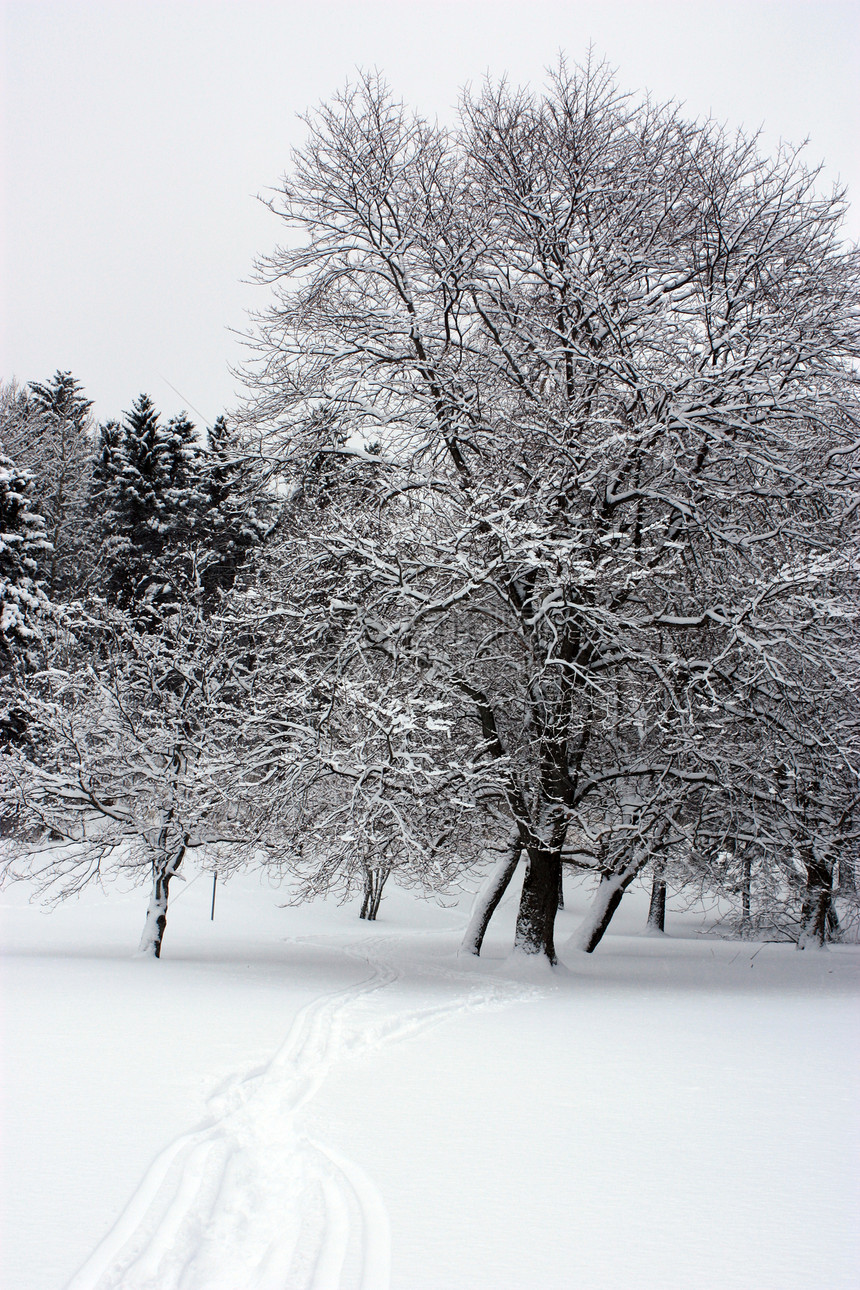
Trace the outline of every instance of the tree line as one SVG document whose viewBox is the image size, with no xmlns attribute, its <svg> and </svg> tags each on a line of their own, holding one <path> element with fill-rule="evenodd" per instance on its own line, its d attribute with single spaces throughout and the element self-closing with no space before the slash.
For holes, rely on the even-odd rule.
<svg viewBox="0 0 860 1290">
<path fill-rule="evenodd" d="M 490 84 L 463 97 L 458 125 L 449 130 L 406 111 L 378 77 L 364 77 L 307 118 L 308 136 L 270 205 L 290 235 L 259 267 L 272 301 L 255 322 L 244 409 L 198 436 L 184 415 L 163 424 L 144 395 L 120 423 L 91 427 L 88 403 L 69 374 L 4 394 L 2 492 L 3 787 L 10 874 L 24 867 L 61 894 L 119 867 L 153 875 L 143 950 L 159 954 L 171 880 L 197 848 L 214 867 L 260 862 L 291 876 L 295 898 L 358 887 L 373 918 L 388 875 L 432 892 L 489 869 L 464 945 L 478 954 L 488 921 L 517 869 L 523 872 L 515 946 L 555 962 L 554 929 L 565 869 L 593 876 L 594 897 L 575 944 L 594 951 L 629 885 L 651 874 L 651 926 L 662 928 L 666 886 L 728 898 L 742 934 L 793 936 L 800 947 L 822 944 L 854 916 L 858 830 L 857 576 L 859 261 L 840 233 L 846 204 L 788 147 L 763 157 L 756 140 L 621 93 L 606 68 L 561 65 L 543 93 Z"/>
</svg>

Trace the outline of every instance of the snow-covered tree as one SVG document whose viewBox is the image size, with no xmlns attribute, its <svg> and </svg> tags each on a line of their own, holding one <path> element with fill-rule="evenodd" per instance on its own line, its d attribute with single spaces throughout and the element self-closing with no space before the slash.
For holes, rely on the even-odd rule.
<svg viewBox="0 0 860 1290">
<path fill-rule="evenodd" d="M 33 745 L 27 705 L 23 698 L 28 676 L 43 662 L 45 650 L 45 628 L 50 622 L 52 610 L 45 588 L 53 548 L 45 535 L 44 520 L 34 507 L 32 479 L 28 471 L 20 469 L 8 458 L 0 454 L 0 759 L 13 745 Z M 4 826 L 14 827 L 13 814 L 0 805 Z"/>
<path fill-rule="evenodd" d="M 759 804 L 779 797 L 773 766 L 754 751 L 781 738 L 781 706 L 808 664 L 829 675 L 820 653 L 833 625 L 848 619 L 852 530 L 857 514 L 857 254 L 839 241 L 844 199 L 817 191 L 818 178 L 790 148 L 764 158 L 754 140 L 620 94 L 604 67 L 570 72 L 562 65 L 543 96 L 493 85 L 463 99 L 460 128 L 449 132 L 411 115 L 371 76 L 308 118 L 310 138 L 272 205 L 292 230 L 288 245 L 264 264 L 276 301 L 259 323 L 254 415 L 289 486 L 300 490 L 321 453 L 353 454 L 354 468 L 372 470 L 378 531 L 369 532 L 350 507 L 330 507 L 305 549 L 339 570 L 337 588 L 322 585 L 283 658 L 313 693 L 304 658 L 352 680 L 343 711 L 371 709 L 380 671 L 414 703 L 438 702 L 467 774 L 447 798 L 458 829 L 485 810 L 487 844 L 498 845 L 512 833 L 527 862 L 515 942 L 522 952 L 555 958 L 553 932 L 563 858 L 591 866 L 600 882 L 578 945 L 593 950 L 627 887 L 654 857 L 692 856 L 741 815 L 758 830 Z M 401 750 L 428 779 L 445 773 L 449 750 L 416 720 Z M 331 755 L 360 768 L 366 759 L 362 722 L 339 722 Z M 857 693 L 840 677 L 834 687 L 852 704 Z M 803 811 L 795 803 L 785 818 L 801 828 Z"/>
<path fill-rule="evenodd" d="M 483 798 L 496 787 L 496 775 L 472 755 L 471 738 L 447 719 L 450 705 L 417 666 L 393 668 L 384 646 L 370 639 L 358 650 L 351 629 L 351 603 L 363 599 L 367 571 L 353 559 L 343 528 L 350 513 L 352 541 L 379 542 L 378 522 L 368 505 L 367 475 L 320 453 L 282 516 L 279 526 L 232 594 L 223 624 L 251 680 L 243 699 L 239 739 L 255 817 L 264 820 L 270 861 L 290 876 L 297 901 L 331 891 L 364 893 L 363 917 L 375 918 L 384 884 L 392 874 L 398 883 L 432 891 L 450 884 L 481 851 L 488 817 Z"/>
<path fill-rule="evenodd" d="M 26 876 L 58 900 L 75 893 L 89 882 L 106 880 L 120 874 L 151 883 L 151 894 L 139 952 L 159 957 L 167 918 L 169 890 L 190 851 L 205 846 L 207 862 L 216 866 L 239 863 L 253 855 L 255 825 L 243 808 L 242 769 L 236 742 L 236 714 L 243 692 L 242 674 L 225 652 L 223 635 L 217 624 L 193 607 L 172 614 L 153 634 L 141 631 L 123 612 L 104 604 L 98 612 L 75 611 L 53 651 L 50 666 L 28 679 L 25 700 L 36 755 L 25 747 L 13 747 L 0 761 L 0 785 L 5 810 L 16 812 L 17 835 L 6 844 L 4 878 Z"/>
<path fill-rule="evenodd" d="M 236 424 L 220 415 L 208 431 L 206 444 L 200 464 L 204 503 L 197 522 L 196 542 L 198 550 L 196 574 L 204 601 L 209 601 L 220 592 L 229 590 L 249 553 L 267 534 L 273 502 L 263 488 L 259 462 L 239 434 Z"/>
<path fill-rule="evenodd" d="M 67 599 L 82 589 L 92 565 L 92 534 L 87 505 L 92 468 L 93 438 L 90 414 L 91 402 L 84 396 L 79 382 L 68 372 L 59 371 L 46 383 L 31 382 L 23 391 L 11 384 L 0 391 L 0 436 L 5 452 L 22 468 L 28 470 L 33 478 L 34 499 L 45 522 L 46 535 L 53 548 L 44 573 L 47 593 L 55 600 Z"/>
<path fill-rule="evenodd" d="M 142 394 L 122 423 L 108 422 L 100 428 L 92 498 L 101 534 L 101 561 L 108 597 L 119 606 L 158 616 L 173 604 L 192 598 L 211 604 L 220 592 L 229 588 L 248 550 L 266 531 L 261 514 L 261 492 L 251 455 L 224 417 L 218 419 L 202 443 L 184 413 L 163 424 L 149 397 Z"/>
<path fill-rule="evenodd" d="M 27 457 L 21 459 L 33 472 L 40 509 L 45 517 L 48 538 L 54 546 L 47 587 L 52 598 L 67 598 L 81 589 L 92 567 L 92 532 L 87 505 L 93 462 L 93 430 L 90 416 L 91 402 L 84 395 L 78 381 L 68 372 L 58 371 L 48 383 L 30 382 L 28 387 L 42 430 Z"/>
<path fill-rule="evenodd" d="M 108 596 L 120 607 L 148 605 L 152 613 L 176 600 L 174 558 L 178 552 L 185 553 L 193 543 L 198 516 L 205 505 L 200 466 L 201 449 L 190 421 L 183 413 L 163 424 L 148 395 L 142 394 L 118 428 L 113 422 L 102 428 L 99 443 L 93 497 L 101 531 L 101 559 Z"/>
<path fill-rule="evenodd" d="M 44 520 L 34 506 L 32 477 L 27 470 L 19 469 L 8 457 L 0 456 L 0 660 L 5 668 L 15 657 L 21 657 L 32 665 L 38 653 L 36 649 L 41 636 L 41 623 L 49 604 L 44 588 L 53 547 L 46 537 Z"/>
</svg>

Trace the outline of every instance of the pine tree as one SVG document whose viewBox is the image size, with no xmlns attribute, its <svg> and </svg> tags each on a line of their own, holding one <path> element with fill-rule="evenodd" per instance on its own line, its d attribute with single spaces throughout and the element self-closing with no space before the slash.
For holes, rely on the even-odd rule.
<svg viewBox="0 0 860 1290">
<path fill-rule="evenodd" d="M 147 526 L 157 510 L 158 479 L 157 450 L 159 416 L 147 394 L 141 394 L 131 410 L 125 414 L 120 462 L 119 493 L 120 513 L 129 529 L 139 529 Z"/>
<path fill-rule="evenodd" d="M 84 396 L 80 383 L 67 371 L 58 370 L 46 385 L 31 381 L 28 386 L 34 405 L 45 416 L 58 423 L 64 422 L 83 433 L 87 428 L 92 401 Z"/>
<path fill-rule="evenodd" d="M 104 588 L 107 598 L 121 607 L 146 604 L 163 608 L 177 597 L 177 585 L 188 572 L 181 567 L 195 536 L 206 496 L 201 482 L 201 450 L 195 439 L 195 428 L 183 413 L 163 425 L 148 395 L 142 394 L 119 426 L 109 421 L 100 431 L 93 500 L 99 512 Z"/>
<path fill-rule="evenodd" d="M 39 620 L 49 607 L 44 585 L 47 566 L 52 554 L 52 547 L 45 534 L 44 521 L 33 506 L 33 483 L 29 472 L 18 468 L 8 457 L 0 456 L 0 656 L 5 664 L 13 655 L 29 655 L 40 636 Z"/>
<path fill-rule="evenodd" d="M 266 527 L 256 508 L 260 492 L 248 454 L 223 415 L 210 428 L 206 443 L 198 442 L 194 426 L 183 413 L 162 424 L 150 399 L 142 394 L 121 424 L 110 421 L 100 428 L 92 501 L 99 514 L 104 593 L 111 602 L 123 607 L 146 604 L 161 609 L 180 600 L 209 604 L 231 585 L 250 547 L 260 540 Z"/>
<path fill-rule="evenodd" d="M 121 469 L 121 461 L 123 433 L 121 424 L 115 420 L 110 420 L 98 427 L 95 458 L 93 469 L 93 491 L 98 496 L 104 495 L 110 482 L 118 475 Z"/>
<path fill-rule="evenodd" d="M 258 511 L 260 493 L 248 455 L 224 415 L 218 417 L 209 431 L 205 463 L 206 508 L 203 523 L 202 541 L 205 546 L 205 557 L 200 573 L 204 597 L 208 599 L 232 586 L 238 570 L 251 548 L 262 540 L 266 529 L 264 518 Z"/>
<path fill-rule="evenodd" d="M 84 586 L 91 562 L 92 536 L 86 510 L 92 469 L 91 402 L 84 395 L 79 382 L 69 372 L 57 371 L 48 383 L 31 382 L 25 391 L 10 387 L 4 392 L 2 411 L 2 437 L 4 449 L 19 467 L 30 471 L 38 504 L 53 551 L 45 570 L 46 587 L 52 599 L 69 597 Z"/>
<path fill-rule="evenodd" d="M 50 607 L 43 584 L 53 550 L 45 535 L 44 521 L 34 508 L 32 479 L 28 472 L 18 468 L 6 455 L 0 455 L 0 747 L 21 742 L 28 725 L 25 709 L 21 703 L 20 674 L 31 669 L 38 663 L 42 621 Z"/>
</svg>

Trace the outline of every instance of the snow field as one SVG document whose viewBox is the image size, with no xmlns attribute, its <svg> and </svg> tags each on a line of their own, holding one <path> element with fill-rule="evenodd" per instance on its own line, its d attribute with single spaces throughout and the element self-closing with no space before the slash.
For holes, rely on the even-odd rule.
<svg viewBox="0 0 860 1290">
<path fill-rule="evenodd" d="M 84 899 L 45 915 L 14 888 L 3 894 L 5 1232 L 1 1265 L 5 1290 L 246 1290 L 529 1290 L 552 1286 L 591 1290 L 786 1290 L 814 1285 L 830 1290 L 856 1287 L 857 1245 L 856 1001 L 860 952 L 847 946 L 817 955 L 695 937 L 689 920 L 671 916 L 669 938 L 632 936 L 644 920 L 641 898 L 624 901 L 615 931 L 593 956 L 567 954 L 566 969 L 527 971 L 508 958 L 514 893 L 492 926 L 481 961 L 458 960 L 454 952 L 467 913 L 387 892 L 378 925 L 360 924 L 353 906 L 276 907 L 281 896 L 247 875 L 219 885 L 215 924 L 207 921 L 211 886 L 205 877 L 176 890 L 161 963 L 130 961 L 145 905 L 141 892 Z M 578 894 L 560 920 L 558 944 L 575 928 Z"/>
</svg>

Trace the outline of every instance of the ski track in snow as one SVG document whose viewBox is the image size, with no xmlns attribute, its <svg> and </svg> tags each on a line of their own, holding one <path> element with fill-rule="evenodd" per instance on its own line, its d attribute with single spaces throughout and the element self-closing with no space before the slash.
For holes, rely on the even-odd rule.
<svg viewBox="0 0 860 1290">
<path fill-rule="evenodd" d="M 359 1166 L 325 1144 L 308 1138 L 302 1131 L 300 1113 L 338 1060 L 420 1032 L 462 1012 L 505 1004 L 538 993 L 532 989 L 435 965 L 427 973 L 466 986 L 466 993 L 452 1003 L 391 1013 L 379 1007 L 379 995 L 400 979 L 400 970 L 380 953 L 388 938 L 380 937 L 340 951 L 367 964 L 371 972 L 357 984 L 316 998 L 298 1012 L 285 1042 L 268 1064 L 248 1073 L 209 1099 L 210 1118 L 199 1128 L 178 1138 L 156 1158 L 115 1225 L 68 1285 L 69 1290 L 388 1290 L 390 1279 L 390 1236 L 387 1209 L 374 1183 Z"/>
</svg>

